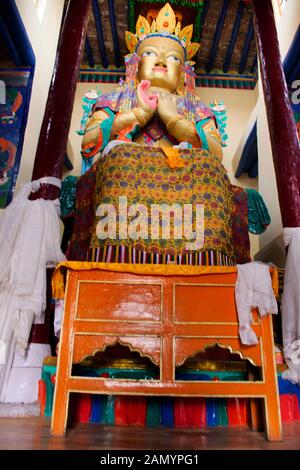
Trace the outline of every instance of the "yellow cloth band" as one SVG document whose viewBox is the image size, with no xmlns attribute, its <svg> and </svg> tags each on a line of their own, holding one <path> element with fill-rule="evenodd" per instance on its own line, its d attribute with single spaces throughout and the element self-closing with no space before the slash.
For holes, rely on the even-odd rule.
<svg viewBox="0 0 300 470">
<path fill-rule="evenodd" d="M 139 275 L 149 275 L 172 276 L 180 275 L 181 276 L 189 276 L 213 274 L 231 274 L 237 272 L 237 267 L 217 266 L 200 266 L 178 265 L 171 265 L 167 264 L 163 265 L 118 263 L 88 262 L 74 261 L 64 261 L 58 264 L 52 277 L 52 296 L 57 299 L 64 298 L 65 287 L 64 284 L 64 276 L 61 268 L 66 268 L 70 270 L 80 271 L 85 270 L 98 270 L 115 272 L 128 273 Z M 272 279 L 272 285 L 275 295 L 278 294 L 278 276 L 277 269 L 271 266 L 270 271 Z"/>
<path fill-rule="evenodd" d="M 63 261 L 57 265 L 56 269 L 52 277 L 52 294 L 53 298 L 64 298 L 64 276 L 61 268 L 65 268 L 76 271 L 87 270 L 99 270 L 134 274 L 139 275 L 163 275 L 167 276 L 174 275 L 185 275 L 189 276 L 193 275 L 216 274 L 227 274 L 234 273 L 237 271 L 236 267 L 189 266 L 187 265 L 161 265 L 145 264 L 115 263 L 93 262 L 69 261 Z"/>
</svg>

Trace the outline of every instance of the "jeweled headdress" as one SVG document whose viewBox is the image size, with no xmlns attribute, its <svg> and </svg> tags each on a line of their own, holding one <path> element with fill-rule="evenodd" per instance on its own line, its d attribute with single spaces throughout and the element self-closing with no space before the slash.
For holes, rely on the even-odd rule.
<svg viewBox="0 0 300 470">
<path fill-rule="evenodd" d="M 182 46 L 186 55 L 186 60 L 190 60 L 197 52 L 200 46 L 200 43 L 192 43 L 191 41 L 193 33 L 193 25 L 189 25 L 181 29 L 181 21 L 177 21 L 175 13 L 169 3 L 166 3 L 162 9 L 157 14 L 156 18 L 152 18 L 151 25 L 146 18 L 140 15 L 138 18 L 136 25 L 136 33 L 134 34 L 128 31 L 125 32 L 125 39 L 128 50 L 132 53 L 137 51 L 139 44 L 146 38 L 159 35 L 163 37 L 169 37 L 179 42 Z"/>
</svg>

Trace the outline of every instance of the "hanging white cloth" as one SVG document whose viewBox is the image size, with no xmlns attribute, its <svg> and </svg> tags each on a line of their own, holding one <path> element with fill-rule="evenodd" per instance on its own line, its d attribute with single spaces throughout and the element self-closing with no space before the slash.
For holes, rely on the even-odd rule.
<svg viewBox="0 0 300 470">
<path fill-rule="evenodd" d="M 54 324 L 54 333 L 57 338 L 60 338 L 61 326 L 63 318 L 64 308 L 64 299 L 55 299 L 55 305 Z"/>
<path fill-rule="evenodd" d="M 269 265 L 258 262 L 252 262 L 241 265 L 237 265 L 238 271 L 237 280 L 235 290 L 235 294 L 239 323 L 239 333 L 242 344 L 247 345 L 254 345 L 258 343 L 258 339 L 250 325 L 253 321 L 252 314 L 252 309 L 257 308 L 261 317 L 269 313 L 274 314 L 278 314 L 278 308 L 275 296 L 273 291 Z"/>
<path fill-rule="evenodd" d="M 59 216 L 60 208 L 58 198 L 54 201 L 39 199 L 32 201 L 28 199 L 30 194 L 37 191 L 43 183 L 52 184 L 60 187 L 61 183 L 56 177 L 45 177 L 30 183 L 24 184 L 13 201 L 3 212 L 0 217 L 0 360 L 0 390 L 7 372 L 10 367 L 15 349 L 24 355 L 28 344 L 28 339 L 33 321 L 42 322 L 46 303 L 46 267 L 53 267 L 65 258 L 60 248 L 60 233 Z"/>
<path fill-rule="evenodd" d="M 289 369 L 282 374 L 282 378 L 290 380 L 291 382 L 300 384 L 300 227 L 296 228 L 285 228 L 283 232 L 284 245 L 289 247 L 287 255 L 286 268 L 285 266 L 284 289 L 281 303 L 282 319 L 282 325 L 283 341 L 285 360 Z"/>
</svg>

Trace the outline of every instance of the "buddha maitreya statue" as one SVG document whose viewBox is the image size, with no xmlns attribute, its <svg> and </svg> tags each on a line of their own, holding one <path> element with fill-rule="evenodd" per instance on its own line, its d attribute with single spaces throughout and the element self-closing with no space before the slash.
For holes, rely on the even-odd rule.
<svg viewBox="0 0 300 470">
<path fill-rule="evenodd" d="M 92 110 L 92 114 L 85 127 L 82 143 L 82 156 L 91 168 L 79 181 L 77 191 L 77 223 L 75 217 L 75 232 L 68 251 L 69 259 L 112 262 L 202 264 L 217 265 L 234 264 L 237 260 L 234 244 L 235 237 L 234 216 L 237 210 L 234 204 L 235 194 L 222 163 L 222 142 L 214 113 L 195 96 L 195 75 L 190 60 L 199 48 L 199 44 L 191 42 L 193 31 L 193 25 L 182 27 L 168 2 L 154 18 L 139 17 L 136 26 L 136 34 L 125 32 L 125 40 L 130 53 L 125 59 L 126 67 L 126 81 L 120 89 L 100 95 Z M 191 209 L 190 227 L 184 229 L 182 237 L 174 235 L 174 225 L 169 237 L 161 237 L 144 227 L 156 218 L 151 210 L 153 206 L 165 204 L 172 208 L 171 213 L 188 205 Z M 203 207 L 203 240 L 191 248 L 187 243 L 195 227 L 195 216 L 198 207 Z M 249 243 L 246 219 L 239 212 L 238 231 L 245 231 L 244 256 L 248 256 Z M 140 229 L 140 237 L 124 234 L 124 216 L 136 235 Z M 103 216 L 108 227 L 108 237 L 99 236 L 99 224 L 104 227 Z M 113 207 L 111 214 L 104 214 L 99 207 Z M 100 158 L 91 166 L 94 156 L 100 153 Z M 240 228 L 242 218 L 246 227 Z M 124 205 L 120 210 L 120 199 Z M 85 213 L 89 206 L 89 216 Z"/>
<path fill-rule="evenodd" d="M 82 153 L 84 157 L 88 158 L 104 148 L 110 140 L 121 140 L 126 138 L 139 143 L 158 147 L 165 146 L 172 146 L 186 141 L 190 147 L 205 149 L 222 159 L 222 149 L 221 140 L 212 111 L 205 106 L 194 95 L 194 80 L 192 66 L 189 60 L 197 51 L 200 45 L 196 43 L 190 43 L 194 28 L 190 25 L 180 30 L 180 24 L 176 24 L 175 14 L 169 4 L 166 4 L 150 27 L 148 20 L 140 16 L 137 22 L 137 31 L 136 36 L 129 32 L 125 32 L 126 44 L 133 54 L 126 58 L 127 66 L 127 74 L 125 91 L 102 96 L 94 107 L 93 114 L 87 124 L 82 144 Z"/>
</svg>

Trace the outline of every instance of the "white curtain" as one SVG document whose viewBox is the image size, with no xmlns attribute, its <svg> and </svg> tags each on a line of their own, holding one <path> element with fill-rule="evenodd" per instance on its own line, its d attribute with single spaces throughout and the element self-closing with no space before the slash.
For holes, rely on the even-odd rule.
<svg viewBox="0 0 300 470">
<path fill-rule="evenodd" d="M 282 378 L 288 379 L 294 383 L 300 384 L 300 228 L 285 228 L 283 233 L 285 246 L 288 246 L 288 250 L 285 274 L 284 283 L 284 290 L 281 303 L 282 317 L 282 325 L 283 341 L 285 360 L 288 366 L 288 370 L 282 374 Z"/>
<path fill-rule="evenodd" d="M 25 184 L 11 203 L 2 213 L 0 219 L 0 358 L 0 400 L 2 400 L 5 386 L 16 349 L 24 356 L 28 343 L 28 339 L 33 321 L 42 323 L 46 302 L 46 268 L 54 266 L 65 258 L 60 248 L 60 233 L 59 218 L 60 208 L 58 199 L 54 201 L 40 199 L 33 201 L 28 199 L 30 194 L 37 191 L 42 183 L 54 184 L 60 187 L 60 180 L 45 177 L 40 180 Z"/>
</svg>

